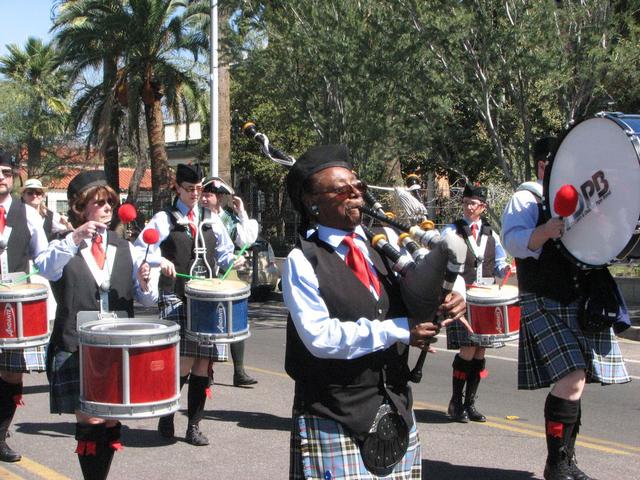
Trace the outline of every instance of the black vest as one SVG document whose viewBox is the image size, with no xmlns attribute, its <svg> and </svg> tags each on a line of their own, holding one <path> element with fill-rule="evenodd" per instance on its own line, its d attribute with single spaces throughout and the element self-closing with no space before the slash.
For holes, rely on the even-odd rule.
<svg viewBox="0 0 640 480">
<path fill-rule="evenodd" d="M 194 250 L 194 240 L 190 235 L 188 226 L 178 224 L 176 215 L 179 215 L 179 210 L 174 206 L 165 211 L 171 222 L 171 231 L 167 238 L 160 244 L 160 248 L 162 256 L 174 263 L 176 272 L 180 273 L 189 274 L 190 267 L 195 259 Z M 166 292 L 173 292 L 179 297 L 184 297 L 184 287 L 187 280 L 179 277 L 173 278 L 161 274 L 159 281 L 159 290 Z M 210 225 L 203 226 L 203 233 L 206 250 L 206 258 L 215 275 L 216 267 L 216 254 L 215 249 L 217 242 Z M 202 211 L 200 218 L 203 218 Z"/>
<path fill-rule="evenodd" d="M 376 352 L 351 360 L 323 359 L 313 356 L 303 344 L 289 315 L 287 326 L 285 365 L 286 372 L 296 381 L 296 397 L 294 407 L 297 412 L 314 414 L 333 419 L 339 422 L 360 438 L 369 430 L 379 407 L 386 396 L 391 400 L 411 428 L 412 422 L 412 394 L 408 383 L 409 369 L 407 363 L 409 348 L 405 344 L 397 343 L 385 350 Z M 381 294 L 378 302 L 330 246 L 320 241 L 315 234 L 307 240 L 301 239 L 300 248 L 313 267 L 318 278 L 320 293 L 327 306 L 330 316 L 345 322 L 352 322 L 362 317 L 370 319 L 384 319 L 407 315 L 396 278 L 388 264 L 374 251 L 369 252 L 378 274 L 381 285 Z"/>
<path fill-rule="evenodd" d="M 53 211 L 47 209 L 45 217 L 44 216 L 43 228 L 45 232 L 48 241 L 51 242 L 51 240 L 55 237 L 52 233 L 53 225 Z"/>
<path fill-rule="evenodd" d="M 516 263 L 518 274 L 518 287 L 521 292 L 527 292 L 552 299 L 567 304 L 586 294 L 588 286 L 589 272 L 580 269 L 566 258 L 560 250 L 557 243 L 550 239 L 545 242 L 538 260 L 528 256 L 524 259 L 516 258 Z M 538 221 L 536 227 L 545 223 L 548 218 L 545 214 L 541 203 L 538 203 Z"/>
<path fill-rule="evenodd" d="M 454 223 L 456 230 L 456 234 L 463 238 L 467 244 L 467 252 L 463 277 L 467 284 L 472 284 L 476 281 L 478 262 L 469 243 L 471 234 L 470 226 L 464 220 L 460 219 Z M 481 229 L 477 237 L 477 245 L 479 245 L 482 236 L 488 236 L 482 264 L 482 272 L 484 278 L 490 277 L 493 278 L 495 267 L 495 250 L 496 244 L 492 233 L 492 229 L 483 218 Z"/>
<path fill-rule="evenodd" d="M 26 215 L 26 207 L 24 203 L 18 199 L 13 198 L 11 205 L 6 217 L 6 226 L 12 227 L 11 234 L 8 243 L 8 264 L 10 272 L 29 272 L 30 247 L 31 235 L 28 226 Z"/>
<path fill-rule="evenodd" d="M 80 249 L 64 268 L 62 276 L 59 280 L 50 283 L 57 305 L 55 321 L 51 338 L 51 344 L 67 351 L 73 352 L 77 350 L 78 344 L 78 338 L 76 324 L 76 316 L 79 311 L 100 311 L 100 290 L 82 254 Z M 110 277 L 109 306 L 109 311 L 126 311 L 131 318 L 134 314 L 133 305 L 134 283 L 132 277 L 132 273 L 134 266 L 129 247 L 129 242 L 118 237 L 115 232 L 110 231 L 108 235 L 108 245 L 107 249 L 116 247 L 116 252 Z"/>
</svg>

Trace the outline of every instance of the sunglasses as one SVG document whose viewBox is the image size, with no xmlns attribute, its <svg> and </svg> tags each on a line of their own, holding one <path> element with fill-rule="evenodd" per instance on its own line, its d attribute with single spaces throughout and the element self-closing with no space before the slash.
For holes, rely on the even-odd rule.
<svg viewBox="0 0 640 480">
<path fill-rule="evenodd" d="M 4 177 L 12 177 L 13 175 L 13 169 L 9 168 L 0 168 L 0 174 L 1 172 Z"/>
<path fill-rule="evenodd" d="M 24 194 L 28 195 L 39 196 L 43 196 L 44 194 L 44 192 L 43 191 L 35 190 L 26 190 L 25 189 Z"/>
<path fill-rule="evenodd" d="M 108 200 L 102 199 L 101 199 L 94 202 L 92 203 L 97 207 L 102 207 L 106 204 L 108 203 L 111 207 L 115 207 L 115 206 L 117 202 L 111 199 L 106 199 Z"/>
<path fill-rule="evenodd" d="M 469 201 L 465 200 L 461 203 L 466 206 L 475 208 L 486 205 L 482 202 L 478 201 Z"/>
<path fill-rule="evenodd" d="M 330 193 L 334 194 L 338 197 L 344 197 L 348 195 L 353 191 L 362 194 L 367 193 L 368 187 L 365 183 L 361 181 L 357 181 L 356 183 L 343 185 L 332 189 L 317 191 L 312 192 L 313 195 Z"/>
</svg>

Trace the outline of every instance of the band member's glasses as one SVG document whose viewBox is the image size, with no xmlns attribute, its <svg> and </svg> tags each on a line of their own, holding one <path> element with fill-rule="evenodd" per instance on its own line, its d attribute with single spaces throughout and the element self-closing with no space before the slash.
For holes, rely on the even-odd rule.
<svg viewBox="0 0 640 480">
<path fill-rule="evenodd" d="M 12 177 L 13 175 L 13 170 L 10 168 L 0 168 L 0 174 L 1 172 L 4 177 Z"/>
<path fill-rule="evenodd" d="M 180 185 L 180 188 L 190 193 L 199 192 L 201 192 L 203 187 L 201 186 L 192 186 L 186 187 L 182 185 Z"/>
<path fill-rule="evenodd" d="M 361 194 L 367 193 L 368 187 L 365 183 L 361 181 L 357 181 L 356 183 L 343 185 L 332 189 L 317 191 L 312 192 L 312 194 L 320 194 L 331 193 L 337 196 L 345 196 L 350 194 L 354 190 Z"/>
<path fill-rule="evenodd" d="M 43 196 L 44 194 L 44 192 L 43 191 L 35 190 L 26 190 L 23 192 L 27 195 L 38 196 Z"/>
<path fill-rule="evenodd" d="M 94 202 L 94 205 L 98 207 L 102 207 L 106 204 L 108 203 L 111 207 L 115 207 L 116 203 L 117 203 L 115 200 L 111 199 L 101 199 Z"/>
</svg>

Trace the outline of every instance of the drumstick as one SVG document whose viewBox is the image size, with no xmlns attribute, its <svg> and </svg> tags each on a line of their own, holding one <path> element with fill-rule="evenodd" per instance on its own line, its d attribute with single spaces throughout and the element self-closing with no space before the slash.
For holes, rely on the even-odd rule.
<svg viewBox="0 0 640 480">
<path fill-rule="evenodd" d="M 199 276 L 194 276 L 186 274 L 184 274 L 176 272 L 176 276 L 178 277 L 190 279 L 203 279 L 203 277 Z"/>
<path fill-rule="evenodd" d="M 556 194 L 554 201 L 554 211 L 562 218 L 571 216 L 576 210 L 579 198 L 578 192 L 573 185 L 567 184 L 563 184 L 559 189 Z"/>
<path fill-rule="evenodd" d="M 4 286 L 8 286 L 12 284 L 19 283 L 40 272 L 37 268 L 33 268 L 35 269 L 28 274 L 27 274 L 21 277 L 16 278 L 13 282 L 4 283 L 0 283 L 0 285 Z"/>
<path fill-rule="evenodd" d="M 504 286 L 511 275 L 512 274 L 512 270 L 510 266 L 509 268 L 499 287 L 500 290 L 503 286 Z"/>
<path fill-rule="evenodd" d="M 224 281 L 229 274 L 233 267 L 236 261 L 247 249 L 250 245 L 249 243 L 246 243 L 239 252 L 233 259 L 223 276 L 222 275 L 221 281 Z"/>
</svg>

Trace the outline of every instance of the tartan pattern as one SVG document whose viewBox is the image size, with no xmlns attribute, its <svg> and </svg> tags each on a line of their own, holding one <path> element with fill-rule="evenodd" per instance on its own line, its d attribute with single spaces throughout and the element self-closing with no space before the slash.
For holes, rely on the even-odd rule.
<svg viewBox="0 0 640 480">
<path fill-rule="evenodd" d="M 80 380 L 79 351 L 74 352 L 70 352 L 52 347 L 50 347 L 47 352 L 50 367 L 48 371 L 50 400 L 50 413 L 66 414 L 73 414 L 80 406 Z"/>
<path fill-rule="evenodd" d="M 553 300 L 528 293 L 521 293 L 520 299 L 521 315 L 521 323 L 519 340 L 518 389 L 534 389 L 547 387 L 571 372 L 580 369 L 585 369 L 587 383 L 616 384 L 630 381 L 619 346 L 612 330 L 587 335 L 580 329 L 577 318 L 579 301 L 565 305 Z"/>
<path fill-rule="evenodd" d="M 457 350 L 464 346 L 481 346 L 484 348 L 500 348 L 505 346 L 505 342 L 497 341 L 490 345 L 480 345 L 469 338 L 467 329 L 460 322 L 456 321 L 446 327 L 447 343 L 447 349 L 452 350 Z"/>
<path fill-rule="evenodd" d="M 323 480 L 327 478 L 334 480 L 359 480 L 383 478 L 388 479 L 421 479 L 421 447 L 415 420 L 409 435 L 409 443 L 407 451 L 403 458 L 395 467 L 390 475 L 383 477 L 376 476 L 367 470 L 362 461 L 359 448 L 352 436 L 336 421 L 312 415 L 298 415 L 294 414 L 292 420 L 292 430 L 290 440 L 290 470 L 289 479 L 294 480 Z"/>
<path fill-rule="evenodd" d="M 228 360 L 228 349 L 226 344 L 217 344 L 213 346 L 202 346 L 194 341 L 187 339 L 185 335 L 186 315 L 186 309 L 184 305 L 184 300 L 173 293 L 159 291 L 159 305 L 160 315 L 162 319 L 174 321 L 180 325 L 180 355 L 185 357 L 208 358 L 216 362 L 223 362 Z"/>
<path fill-rule="evenodd" d="M 0 349 L 0 370 L 17 373 L 44 372 L 46 368 L 46 352 L 44 344 L 43 346 L 34 347 L 23 349 Z"/>
</svg>

